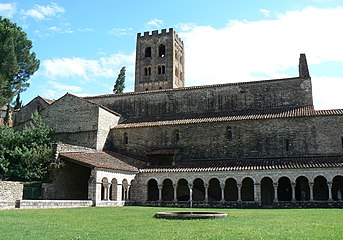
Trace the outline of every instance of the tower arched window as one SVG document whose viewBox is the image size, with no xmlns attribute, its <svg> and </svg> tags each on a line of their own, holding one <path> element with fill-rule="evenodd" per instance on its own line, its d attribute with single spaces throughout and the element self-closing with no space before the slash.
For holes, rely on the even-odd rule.
<svg viewBox="0 0 343 240">
<path fill-rule="evenodd" d="M 227 127 L 226 130 L 226 139 L 228 142 L 232 141 L 233 138 L 232 129 L 231 127 Z"/>
<path fill-rule="evenodd" d="M 158 66 L 158 74 L 161 74 L 162 71 L 161 66 Z"/>
<path fill-rule="evenodd" d="M 151 58 L 151 47 L 146 47 L 145 50 L 145 57 L 147 57 Z"/>
<path fill-rule="evenodd" d="M 123 142 L 124 144 L 128 144 L 129 139 L 128 138 L 128 134 L 126 133 L 124 133 L 123 138 Z"/>
<path fill-rule="evenodd" d="M 144 76 L 147 76 L 148 74 L 148 68 L 146 66 L 144 69 Z"/>
<path fill-rule="evenodd" d="M 165 45 L 161 44 L 161 46 L 160 44 L 158 50 L 159 54 L 159 58 L 160 57 L 164 58 L 165 56 Z"/>
<path fill-rule="evenodd" d="M 165 65 L 162 65 L 162 74 L 165 74 L 166 73 L 166 69 Z"/>
<path fill-rule="evenodd" d="M 174 135 L 174 139 L 176 144 L 180 143 L 180 138 L 181 140 L 180 136 L 181 138 L 179 130 L 175 130 Z"/>
<path fill-rule="evenodd" d="M 151 75 L 151 67 L 148 67 L 148 75 Z"/>
</svg>

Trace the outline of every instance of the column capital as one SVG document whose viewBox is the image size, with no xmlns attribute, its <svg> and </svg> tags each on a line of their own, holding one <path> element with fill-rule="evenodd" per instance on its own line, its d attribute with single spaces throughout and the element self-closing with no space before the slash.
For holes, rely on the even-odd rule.
<svg viewBox="0 0 343 240">
<path fill-rule="evenodd" d="M 188 184 L 188 186 L 191 190 L 193 188 L 193 184 Z"/>
</svg>

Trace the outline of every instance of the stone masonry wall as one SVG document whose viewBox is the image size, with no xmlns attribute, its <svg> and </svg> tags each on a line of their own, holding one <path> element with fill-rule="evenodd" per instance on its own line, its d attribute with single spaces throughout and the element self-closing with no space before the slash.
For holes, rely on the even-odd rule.
<svg viewBox="0 0 343 240">
<path fill-rule="evenodd" d="M 122 94 L 97 96 L 84 98 L 90 101 L 104 106 L 120 114 L 125 118 L 129 119 L 134 118 L 149 117 L 172 116 L 176 114 L 218 112 L 228 110 L 233 111 L 237 111 L 249 109 L 265 109 L 285 107 L 292 107 L 313 105 L 311 81 L 309 78 L 288 78 L 290 79 L 271 80 L 252 82 L 227 84 L 196 87 L 191 87 L 183 89 L 176 89 Z"/>
<path fill-rule="evenodd" d="M 21 200 L 23 196 L 23 184 L 19 182 L 4 181 L 0 181 L 0 209 L 9 208 L 14 208 L 16 203 L 16 201 Z"/>
<path fill-rule="evenodd" d="M 181 148 L 180 155 L 181 159 L 212 159 L 229 158 L 252 157 L 279 157 L 290 156 L 343 154 L 342 142 L 343 132 L 343 116 L 317 116 L 315 117 L 306 117 L 275 119 L 235 121 L 227 122 L 205 123 L 163 126 L 132 128 L 114 128 L 111 132 L 112 146 L 114 150 L 141 158 L 145 158 L 145 153 L 153 149 L 174 148 Z M 232 140 L 227 140 L 227 129 L 229 126 L 232 131 Z M 175 132 L 178 131 L 180 135 L 178 143 L 175 139 Z M 123 140 L 124 132 L 128 137 L 128 142 L 126 145 Z"/>
<path fill-rule="evenodd" d="M 43 121 L 54 130 L 54 139 L 56 142 L 61 141 L 68 144 L 92 148 L 96 149 L 97 143 L 98 119 L 99 111 L 99 107 L 94 104 L 90 103 L 72 95 L 67 94 L 58 100 L 49 107 L 43 110 L 41 113 Z"/>
</svg>

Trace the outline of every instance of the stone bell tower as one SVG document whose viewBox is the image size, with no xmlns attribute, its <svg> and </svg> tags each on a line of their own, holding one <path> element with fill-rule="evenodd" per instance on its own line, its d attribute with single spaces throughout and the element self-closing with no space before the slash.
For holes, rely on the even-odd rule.
<svg viewBox="0 0 343 240">
<path fill-rule="evenodd" d="M 169 31 L 162 29 L 160 34 L 157 30 L 151 33 L 147 32 L 137 34 L 136 53 L 135 78 L 135 92 L 148 91 L 153 90 L 178 88 L 184 86 L 184 47 L 183 42 L 174 31 L 171 27 Z"/>
</svg>

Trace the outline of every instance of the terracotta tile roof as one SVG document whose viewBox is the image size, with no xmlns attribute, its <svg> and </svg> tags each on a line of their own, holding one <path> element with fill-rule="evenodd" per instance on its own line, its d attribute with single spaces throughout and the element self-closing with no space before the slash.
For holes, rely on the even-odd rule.
<svg viewBox="0 0 343 240">
<path fill-rule="evenodd" d="M 50 105 L 56 101 L 54 100 L 46 99 L 46 98 L 39 96 L 40 98 Z"/>
<path fill-rule="evenodd" d="M 212 112 L 201 114 L 188 114 L 169 116 L 160 117 L 152 118 L 141 118 L 134 120 L 129 120 L 118 125 L 112 128 L 134 128 L 156 126 L 170 125 L 189 124 L 199 123 L 220 122 L 247 120 L 275 119 L 280 118 L 290 118 L 301 117 L 316 116 L 339 115 L 343 115 L 343 109 L 329 110 L 314 110 L 314 106 L 304 106 L 306 107 L 290 108 L 280 108 L 261 110 L 252 109 L 248 110 L 238 111 Z"/>
<path fill-rule="evenodd" d="M 93 167 L 107 169 L 124 171 L 133 172 L 138 172 L 138 168 L 142 168 L 145 166 L 145 162 L 117 153 L 111 152 L 65 152 L 60 154 L 60 159 L 67 160 L 73 162 L 78 163 L 85 166 L 93 168 Z"/>
<path fill-rule="evenodd" d="M 178 161 L 175 166 L 157 167 L 148 167 L 144 169 L 140 169 L 140 172 L 196 172 L 219 171 L 228 171 L 261 170 L 270 170 L 293 169 L 323 168 L 343 168 L 343 155 L 336 156 L 314 156 L 294 157 L 272 158 L 256 158 L 238 159 L 216 160 L 198 160 Z"/>
</svg>

